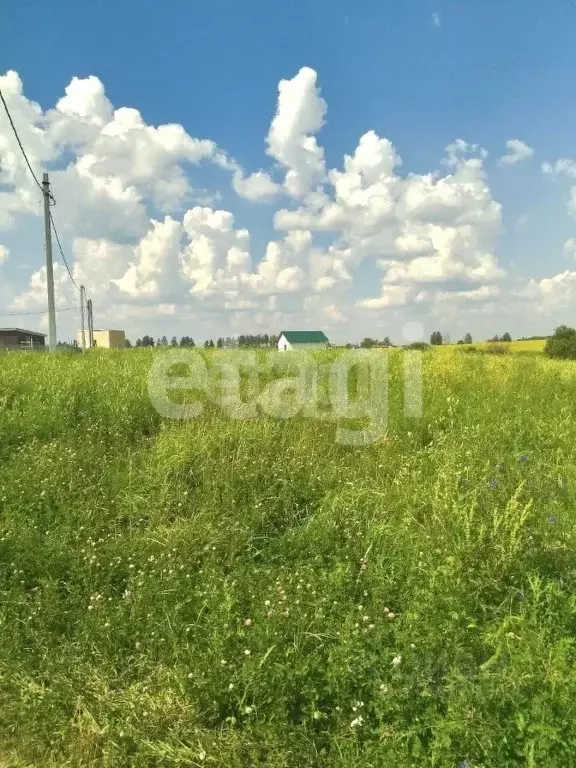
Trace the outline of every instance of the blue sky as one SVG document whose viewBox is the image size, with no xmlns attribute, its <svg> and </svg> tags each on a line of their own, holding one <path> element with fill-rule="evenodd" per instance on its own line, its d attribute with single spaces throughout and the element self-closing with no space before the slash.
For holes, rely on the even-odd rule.
<svg viewBox="0 0 576 768">
<path fill-rule="evenodd" d="M 502 223 L 492 245 L 495 258 L 508 275 L 500 303 L 459 320 L 460 310 L 444 317 L 436 305 L 420 304 L 416 313 L 427 328 L 443 323 L 455 336 L 471 327 L 479 335 L 498 331 L 503 323 L 515 333 L 549 331 L 552 322 L 573 320 L 564 282 L 558 303 L 541 315 L 521 301 L 510 314 L 508 294 L 524 281 L 545 279 L 574 269 L 574 260 L 563 255 L 563 244 L 576 234 L 576 224 L 568 210 L 571 182 L 565 174 L 542 174 L 541 163 L 576 157 L 576 54 L 573 43 L 576 5 L 568 0 L 548 3 L 496 1 L 463 3 L 426 1 L 397 3 L 303 0 L 193 3 L 180 0 L 82 3 L 60 0 L 57 7 L 44 3 L 3 0 L 0 34 L 0 75 L 12 69 L 20 76 L 25 97 L 47 110 L 55 106 L 72 78 L 98 77 L 114 107 L 135 107 L 148 125 L 180 123 L 190 136 L 210 139 L 237 161 L 248 174 L 261 169 L 273 174 L 275 162 L 266 153 L 266 137 L 277 106 L 278 83 L 307 66 L 317 72 L 319 93 L 328 105 L 324 124 L 315 137 L 324 149 L 326 169 L 342 168 L 343 154 L 353 154 L 361 135 L 371 130 L 390 140 L 403 161 L 400 174 L 448 173 L 441 163 L 446 145 L 459 138 L 487 149 L 484 165 L 490 196 L 502 206 Z M 287 202 L 253 202 L 234 194 L 227 171 L 212 164 L 190 173 L 191 185 L 221 194 L 217 206 L 234 213 L 236 226 L 251 230 L 254 267 L 275 233 L 272 214 Z M 22 215 L 0 238 L 11 254 L 0 270 L 0 297 L 11 312 L 14 298 L 27 291 L 31 275 L 42 266 L 40 222 L 32 215 Z M 399 334 L 402 322 L 413 318 L 414 304 L 409 301 L 334 327 L 333 334 L 341 339 L 372 329 L 374 335 L 389 327 Z M 194 297 L 185 305 L 198 325 L 198 336 L 232 332 L 223 308 L 204 313 L 202 300 Z M 126 309 L 122 317 L 130 333 L 180 333 L 181 308 L 175 314 L 149 322 Z M 354 289 L 346 302 L 378 293 L 374 280 L 382 270 L 366 259 L 354 275 Z M 533 156 L 512 165 L 498 165 L 510 139 L 519 139 L 533 149 Z M 67 250 L 73 251 L 76 234 L 64 208 L 56 208 Z M 245 313 L 246 333 L 263 323 L 285 319 L 272 315 L 265 319 Z M 311 322 L 312 317 L 291 308 L 293 323 Z M 185 202 L 164 213 L 182 217 Z M 61 336 L 71 333 L 71 321 L 63 320 Z M 51 167 L 64 167 L 69 159 L 61 155 Z M 536 287 L 531 300 L 541 304 Z M 112 323 L 111 308 L 105 318 Z"/>
</svg>

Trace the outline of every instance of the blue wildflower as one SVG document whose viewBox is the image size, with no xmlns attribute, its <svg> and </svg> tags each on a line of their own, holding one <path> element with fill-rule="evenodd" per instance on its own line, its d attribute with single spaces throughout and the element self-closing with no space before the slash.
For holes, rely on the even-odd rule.
<svg viewBox="0 0 576 768">
<path fill-rule="evenodd" d="M 522 454 L 520 457 L 520 462 L 523 464 L 527 462 L 528 460 L 528 455 L 526 454 Z"/>
<path fill-rule="evenodd" d="M 554 515 L 550 515 L 548 518 L 548 523 L 551 525 L 556 525 L 557 521 L 557 519 Z"/>
<path fill-rule="evenodd" d="M 466 759 L 460 763 L 458 767 L 459 768 L 471 768 L 471 766 L 470 762 Z"/>
<path fill-rule="evenodd" d="M 491 489 L 496 489 L 498 486 L 499 485 L 498 480 L 494 479 L 492 479 L 489 481 L 489 485 Z"/>
</svg>

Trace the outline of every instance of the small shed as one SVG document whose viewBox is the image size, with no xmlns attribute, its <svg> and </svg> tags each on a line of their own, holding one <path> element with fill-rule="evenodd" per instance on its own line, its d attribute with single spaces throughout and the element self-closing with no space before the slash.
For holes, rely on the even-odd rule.
<svg viewBox="0 0 576 768">
<path fill-rule="evenodd" d="M 330 344 L 328 339 L 322 331 L 282 331 L 279 337 L 278 344 L 278 350 L 285 351 L 295 349 L 318 349 L 327 348 Z"/>
<path fill-rule="evenodd" d="M 126 341 L 125 332 L 121 330 L 97 329 L 93 329 L 93 334 L 94 346 L 98 348 L 113 349 L 123 349 L 126 345 Z M 80 346 L 82 345 L 82 331 L 77 331 L 77 341 Z M 89 343 L 89 336 L 87 328 L 85 331 L 85 337 L 86 347 Z"/>
<path fill-rule="evenodd" d="M 38 332 L 17 328 L 0 328 L 0 347 L 21 348 L 45 348 L 45 343 L 46 335 Z"/>
</svg>

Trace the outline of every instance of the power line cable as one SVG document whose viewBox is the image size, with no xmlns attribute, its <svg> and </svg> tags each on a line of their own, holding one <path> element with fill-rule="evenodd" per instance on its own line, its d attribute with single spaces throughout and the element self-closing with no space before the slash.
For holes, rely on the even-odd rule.
<svg viewBox="0 0 576 768">
<path fill-rule="evenodd" d="M 35 312 L 19 312 L 3 314 L 0 314 L 0 317 L 14 317 L 36 315 L 42 315 L 46 314 L 46 310 Z M 78 310 L 78 307 L 66 307 L 68 308 L 57 309 L 55 310 L 57 313 L 61 312 Z"/>
<path fill-rule="evenodd" d="M 14 134 L 29 170 L 40 191 L 44 194 L 44 189 L 38 180 L 30 163 L 27 156 L 19 136 L 11 115 L 3 94 L 0 88 L 0 97 L 7 115 Z M 75 280 L 65 257 L 53 216 L 49 213 L 51 225 L 55 235 L 60 253 L 69 276 L 76 289 L 80 292 L 80 289 Z M 51 207 L 55 205 L 56 201 L 52 194 L 49 193 Z"/>
<path fill-rule="evenodd" d="M 0 98 L 2 102 L 7 115 L 11 126 L 21 151 L 30 172 L 39 189 L 43 194 L 43 188 L 35 174 L 32 168 L 20 139 L 1 89 L 0 90 Z"/>
<path fill-rule="evenodd" d="M 80 289 L 75 280 L 70 269 L 63 251 L 62 247 L 56 227 L 51 211 L 49 214 L 52 227 L 55 235 L 59 250 L 65 265 L 66 269 L 71 280 L 76 289 L 80 292 Z"/>
</svg>

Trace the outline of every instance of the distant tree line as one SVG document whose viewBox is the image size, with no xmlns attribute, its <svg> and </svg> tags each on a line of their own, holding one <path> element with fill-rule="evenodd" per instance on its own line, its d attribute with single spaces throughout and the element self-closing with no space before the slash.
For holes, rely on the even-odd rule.
<svg viewBox="0 0 576 768">
<path fill-rule="evenodd" d="M 393 346 L 392 342 L 387 335 L 383 340 L 379 341 L 379 340 L 368 337 L 365 338 L 361 341 L 360 346 L 362 348 L 366 348 L 366 349 L 378 347 L 389 347 Z"/>
<path fill-rule="evenodd" d="M 238 338 L 238 347 L 277 347 L 279 336 L 266 334 L 259 334 L 255 335 L 240 335 Z"/>
<path fill-rule="evenodd" d="M 435 346 L 444 344 L 445 343 L 450 343 L 447 334 L 443 334 L 439 331 L 434 331 L 430 337 L 430 344 Z M 512 340 L 510 333 L 506 332 L 500 336 L 496 335 L 487 341 L 491 342 L 511 342 Z M 469 332 L 464 335 L 464 337 L 457 341 L 457 345 L 468 344 L 473 344 L 473 337 Z"/>
<path fill-rule="evenodd" d="M 203 344 L 204 349 L 257 348 L 276 348 L 280 336 L 272 334 L 242 334 L 238 336 L 219 337 L 215 339 L 207 339 Z M 182 336 L 179 341 L 175 335 L 169 340 L 166 335 L 156 339 L 149 335 L 145 335 L 141 338 L 137 338 L 135 347 L 195 347 L 196 343 L 191 336 Z M 346 344 L 347 348 L 359 347 L 367 349 L 382 347 L 394 347 L 390 337 L 386 336 L 381 340 L 370 337 L 363 338 L 360 344 Z M 438 331 L 433 331 L 429 340 L 429 345 L 436 346 L 450 343 L 449 334 Z M 488 342 L 512 342 L 511 333 L 505 332 L 500 336 L 496 335 Z M 456 342 L 460 345 L 469 345 L 473 343 L 473 337 L 469 332 Z M 522 340 L 539 340 L 549 338 L 545 336 L 534 336 L 530 337 L 523 337 Z M 133 347 L 132 343 L 127 339 L 125 347 Z M 424 342 L 417 342 L 418 346 L 429 346 Z"/>
<path fill-rule="evenodd" d="M 207 349 L 220 348 L 218 349 L 241 348 L 276 348 L 279 336 L 270 334 L 262 334 L 250 335 L 244 334 L 236 337 L 218 337 L 215 342 L 214 339 L 208 339 L 203 343 L 203 347 Z M 151 335 L 145 335 L 141 338 L 138 338 L 134 347 L 154 347 L 158 348 L 175 347 L 187 347 L 191 348 L 196 346 L 194 339 L 189 336 L 182 336 L 179 341 L 175 335 L 169 342 L 167 336 L 163 336 L 155 340 Z M 126 343 L 126 347 L 131 348 L 132 344 L 127 338 Z"/>
</svg>

